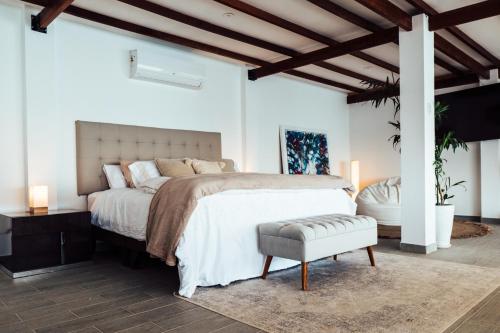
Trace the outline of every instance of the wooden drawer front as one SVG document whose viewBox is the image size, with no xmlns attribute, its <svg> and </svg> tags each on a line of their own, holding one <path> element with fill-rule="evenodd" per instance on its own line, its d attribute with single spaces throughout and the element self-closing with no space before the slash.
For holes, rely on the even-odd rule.
<svg viewBox="0 0 500 333">
<path fill-rule="evenodd" d="M 42 234 L 56 232 L 76 231 L 83 230 L 81 231 L 90 230 L 91 227 L 90 222 L 90 212 L 79 212 L 75 213 L 57 215 L 35 216 L 16 218 L 12 226 L 12 233 L 14 236 L 29 235 Z"/>
<path fill-rule="evenodd" d="M 13 237 L 12 242 L 12 249 L 11 270 L 15 272 L 46 267 L 56 266 L 61 264 L 61 246 L 60 233 L 48 233 L 41 235 L 26 235 Z"/>
<path fill-rule="evenodd" d="M 92 245 L 93 247 L 91 232 L 90 230 L 87 232 L 78 231 L 76 232 L 65 232 L 63 236 L 64 240 L 63 248 L 64 250 L 64 263 L 67 264 L 83 261 L 90 260 L 92 256 Z"/>
</svg>

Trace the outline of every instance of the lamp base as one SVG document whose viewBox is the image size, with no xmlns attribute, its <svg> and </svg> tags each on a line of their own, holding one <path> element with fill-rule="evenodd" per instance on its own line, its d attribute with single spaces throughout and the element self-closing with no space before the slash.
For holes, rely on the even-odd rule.
<svg viewBox="0 0 500 333">
<path fill-rule="evenodd" d="M 30 207 L 29 210 L 30 213 L 32 214 L 47 213 L 48 211 L 48 207 Z"/>
</svg>

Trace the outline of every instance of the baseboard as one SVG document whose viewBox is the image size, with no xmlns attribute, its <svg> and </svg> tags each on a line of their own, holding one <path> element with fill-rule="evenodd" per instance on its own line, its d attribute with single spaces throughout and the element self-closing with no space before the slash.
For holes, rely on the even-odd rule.
<svg viewBox="0 0 500 333">
<path fill-rule="evenodd" d="M 486 223 L 491 224 L 500 224 L 500 218 L 487 218 L 479 216 L 471 216 L 459 215 L 455 215 L 455 219 L 471 221 L 478 222 Z"/>
<path fill-rule="evenodd" d="M 500 218 L 483 218 L 485 217 L 481 218 L 481 222 L 483 223 L 492 224 L 499 224 L 500 226 Z"/>
<path fill-rule="evenodd" d="M 431 244 L 426 246 L 422 245 L 410 244 L 404 243 L 400 243 L 400 250 L 406 252 L 418 253 L 423 254 L 428 254 L 436 251 L 437 249 L 437 244 Z"/>
<path fill-rule="evenodd" d="M 481 221 L 481 217 L 479 216 L 474 216 L 458 215 L 454 215 L 455 219 L 460 220 L 471 221 L 475 222 L 479 222 Z"/>
</svg>

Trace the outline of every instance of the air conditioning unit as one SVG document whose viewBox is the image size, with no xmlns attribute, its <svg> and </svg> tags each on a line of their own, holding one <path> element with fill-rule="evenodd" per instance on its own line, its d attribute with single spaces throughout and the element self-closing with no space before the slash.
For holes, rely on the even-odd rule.
<svg viewBox="0 0 500 333">
<path fill-rule="evenodd" d="M 130 51 L 131 78 L 135 79 L 144 80 L 187 88 L 196 89 L 201 89 L 204 81 L 204 68 L 196 64 L 176 59 L 171 55 L 164 54 L 164 55 L 135 50 Z"/>
</svg>

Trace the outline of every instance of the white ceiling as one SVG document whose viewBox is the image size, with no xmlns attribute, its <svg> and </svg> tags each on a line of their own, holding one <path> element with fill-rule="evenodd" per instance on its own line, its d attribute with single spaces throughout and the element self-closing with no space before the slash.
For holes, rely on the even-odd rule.
<svg viewBox="0 0 500 333">
<path fill-rule="evenodd" d="M 155 3 L 214 24 L 302 52 L 307 52 L 324 47 L 325 45 L 255 18 L 211 0 L 149 0 Z M 272 62 L 287 58 L 286 56 L 195 28 L 130 6 L 115 0 L 76 0 L 73 5 L 148 27 L 244 54 L 264 60 Z M 367 31 L 329 13 L 305 0 L 243 0 L 249 4 L 314 31 L 339 41 L 345 41 L 368 33 Z M 500 40 L 497 35 L 500 30 L 500 16 L 459 26 L 463 31 L 496 56 L 500 58 Z M 327 61 L 339 66 L 379 79 L 385 79 L 391 72 L 372 64 L 349 55 Z M 337 4 L 383 27 L 392 27 L 392 23 L 352 0 L 332 0 Z M 309 73 L 354 86 L 361 87 L 359 80 L 326 70 L 312 65 L 299 69 Z M 387 44 L 363 51 L 394 65 L 398 65 L 398 46 L 394 44 Z M 440 12 L 479 2 L 479 0 L 427 0 L 426 2 Z M 483 64 L 490 65 L 488 61 L 476 53 L 445 31 L 438 31 L 441 35 Z M 410 13 L 414 11 L 413 7 L 404 0 L 391 0 L 401 8 Z M 436 51 L 438 56 L 460 69 L 464 67 Z M 445 70 L 436 66 L 436 76 L 449 73 Z"/>
</svg>

